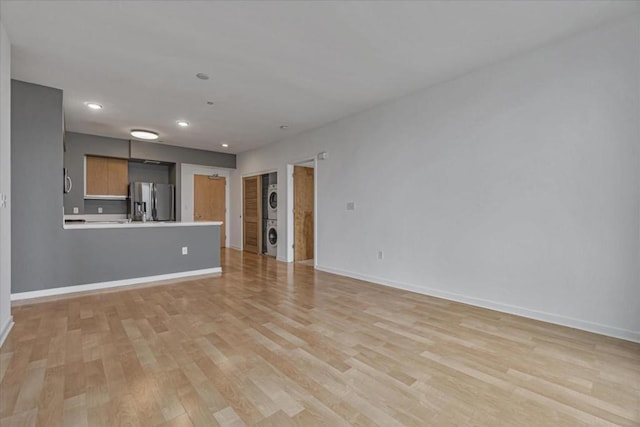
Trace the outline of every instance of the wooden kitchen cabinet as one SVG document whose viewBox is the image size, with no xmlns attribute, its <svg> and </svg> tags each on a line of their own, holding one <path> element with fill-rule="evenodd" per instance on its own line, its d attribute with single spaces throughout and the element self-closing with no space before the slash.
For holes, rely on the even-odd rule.
<svg viewBox="0 0 640 427">
<path fill-rule="evenodd" d="M 85 195 L 85 197 L 90 198 L 94 197 L 101 198 L 126 198 L 128 194 L 128 160 L 124 159 L 94 156 L 86 156 Z"/>
<path fill-rule="evenodd" d="M 127 197 L 128 193 L 128 160 L 122 159 L 109 158 L 108 171 L 108 194 Z"/>
</svg>

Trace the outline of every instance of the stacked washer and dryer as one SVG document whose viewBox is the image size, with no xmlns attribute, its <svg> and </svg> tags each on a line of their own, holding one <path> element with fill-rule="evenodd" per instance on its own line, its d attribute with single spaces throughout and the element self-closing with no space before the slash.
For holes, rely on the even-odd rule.
<svg viewBox="0 0 640 427">
<path fill-rule="evenodd" d="M 268 210 L 267 214 L 266 231 L 266 254 L 276 257 L 277 255 L 277 244 L 278 240 L 277 225 L 277 209 L 278 203 L 277 188 L 277 184 L 272 184 L 268 186 L 267 197 Z"/>
</svg>

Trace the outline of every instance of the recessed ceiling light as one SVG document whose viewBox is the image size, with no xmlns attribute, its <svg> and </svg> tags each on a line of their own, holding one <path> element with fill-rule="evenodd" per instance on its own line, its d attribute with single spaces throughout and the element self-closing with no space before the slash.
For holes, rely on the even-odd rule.
<svg viewBox="0 0 640 427">
<path fill-rule="evenodd" d="M 283 130 L 288 128 L 290 126 L 285 125 L 281 125 L 280 128 L 280 129 L 284 129 Z"/>
<path fill-rule="evenodd" d="M 203 73 L 197 73 L 196 76 L 199 79 L 204 80 L 208 80 L 209 78 L 209 76 L 207 74 Z"/>
<path fill-rule="evenodd" d="M 133 129 L 130 133 L 133 137 L 146 140 L 155 140 L 159 138 L 159 137 L 158 133 L 152 131 L 137 129 Z"/>
<path fill-rule="evenodd" d="M 226 143 L 223 143 L 220 145 L 224 148 L 228 148 L 229 146 L 230 145 Z"/>
<path fill-rule="evenodd" d="M 103 106 L 100 104 L 93 102 L 86 102 L 85 105 L 89 108 L 93 110 L 99 110 L 103 109 Z"/>
<path fill-rule="evenodd" d="M 187 121 L 185 120 L 179 120 L 176 122 L 178 126 L 183 127 L 187 127 L 191 124 Z"/>
</svg>

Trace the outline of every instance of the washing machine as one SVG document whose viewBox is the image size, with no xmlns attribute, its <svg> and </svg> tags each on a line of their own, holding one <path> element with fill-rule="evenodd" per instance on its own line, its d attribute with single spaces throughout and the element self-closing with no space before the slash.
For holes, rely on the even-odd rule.
<svg viewBox="0 0 640 427">
<path fill-rule="evenodd" d="M 277 244 L 278 238 L 277 225 L 277 221 L 273 220 L 267 220 L 266 240 L 267 246 L 266 244 L 267 249 L 266 254 L 276 257 L 277 255 Z"/>
<path fill-rule="evenodd" d="M 272 184 L 268 186 L 267 198 L 268 212 L 267 219 L 272 220 L 277 220 L 277 211 L 278 201 L 277 188 L 277 184 Z"/>
</svg>

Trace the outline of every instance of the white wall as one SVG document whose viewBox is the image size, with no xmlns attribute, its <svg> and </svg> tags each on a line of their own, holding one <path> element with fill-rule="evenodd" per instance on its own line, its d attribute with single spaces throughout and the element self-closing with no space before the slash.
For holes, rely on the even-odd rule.
<svg viewBox="0 0 640 427">
<path fill-rule="evenodd" d="M 238 156 L 238 169 L 232 176 L 231 246 L 241 246 L 241 175 L 276 168 L 283 177 L 288 162 L 309 157 L 326 150 L 330 158 L 318 162 L 318 268 L 347 275 L 638 341 L 640 336 L 640 22 L 637 16 L 522 55 L 429 89 L 282 141 Z M 279 234 L 286 234 L 285 211 L 279 210 Z M 286 179 L 279 179 L 280 197 L 287 195 Z M 356 201 L 357 211 L 345 211 L 347 201 Z M 280 246 L 279 257 L 286 259 L 287 248 Z M 377 260 L 377 249 L 384 250 L 384 260 Z"/>
<path fill-rule="evenodd" d="M 0 347 L 8 334 L 13 323 L 11 313 L 10 301 L 11 287 L 11 233 L 10 202 L 11 178 L 10 139 L 11 135 L 10 130 L 11 121 L 10 117 L 11 101 L 10 62 L 11 48 L 7 33 L 0 21 Z M 1 201 L 2 193 L 7 200 L 6 204 L 3 206 Z"/>
</svg>

